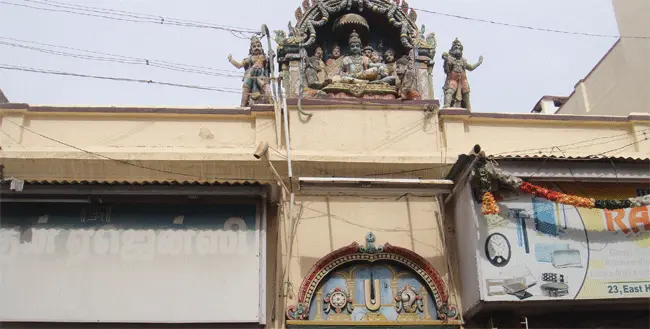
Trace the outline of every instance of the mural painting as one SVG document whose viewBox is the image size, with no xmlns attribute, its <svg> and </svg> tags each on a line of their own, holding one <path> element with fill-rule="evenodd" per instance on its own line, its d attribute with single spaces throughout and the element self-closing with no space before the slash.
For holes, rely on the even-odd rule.
<svg viewBox="0 0 650 329">
<path fill-rule="evenodd" d="M 374 233 L 367 233 L 366 244 L 362 247 L 356 242 L 333 252 L 319 261 L 306 276 L 300 288 L 298 305 L 288 307 L 287 318 L 293 320 L 321 321 L 380 322 L 417 322 L 441 320 L 447 321 L 456 319 L 458 315 L 456 306 L 449 304 L 449 297 L 445 283 L 435 269 L 424 259 L 408 249 L 393 246 L 387 243 L 382 246 L 376 246 Z"/>
</svg>

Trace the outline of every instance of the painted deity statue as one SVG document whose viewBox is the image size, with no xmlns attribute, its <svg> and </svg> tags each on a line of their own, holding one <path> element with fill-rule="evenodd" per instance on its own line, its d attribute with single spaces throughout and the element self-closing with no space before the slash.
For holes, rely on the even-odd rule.
<svg viewBox="0 0 650 329">
<path fill-rule="evenodd" d="M 368 45 L 363 48 L 363 53 L 365 57 L 371 58 L 374 51 L 375 51 L 372 46 Z"/>
<path fill-rule="evenodd" d="M 365 83 L 370 82 L 379 83 L 381 78 L 380 68 L 376 67 L 371 67 L 371 62 L 370 58 L 364 55 L 362 51 L 362 45 L 361 40 L 357 32 L 353 31 L 350 36 L 349 41 L 349 54 L 343 58 L 343 63 L 342 82 L 349 83 Z"/>
<path fill-rule="evenodd" d="M 396 74 L 398 79 L 396 84 L 400 98 L 404 100 L 414 100 L 421 99 L 421 96 L 418 90 L 417 82 L 416 73 L 412 66 L 412 61 L 406 56 L 405 56 L 396 61 Z"/>
<path fill-rule="evenodd" d="M 313 89 L 320 89 L 332 82 L 331 79 L 326 76 L 325 68 L 325 64 L 323 61 L 323 51 L 320 46 L 316 48 L 313 56 L 309 57 L 307 60 L 305 71 L 305 85 Z"/>
<path fill-rule="evenodd" d="M 341 49 L 339 45 L 335 45 L 332 50 L 331 57 L 326 61 L 325 67 L 326 77 L 334 82 L 341 81 L 341 74 L 343 63 L 343 59 L 341 56 Z"/>
<path fill-rule="evenodd" d="M 466 71 L 472 71 L 479 67 L 483 61 L 483 57 L 480 55 L 478 62 L 474 64 L 469 64 L 466 59 L 462 57 L 463 53 L 463 44 L 456 38 L 448 54 L 443 52 L 442 57 L 444 61 L 444 71 L 447 75 L 444 87 L 444 107 L 462 107 L 471 110 L 470 101 L 470 89 L 467 77 Z"/>
<path fill-rule="evenodd" d="M 228 55 L 229 62 L 238 69 L 244 68 L 245 70 L 243 81 L 241 104 L 242 107 L 250 106 L 263 97 L 268 97 L 269 71 L 269 60 L 265 53 L 260 39 L 255 35 L 251 40 L 249 52 L 249 56 L 240 62 L 233 59 L 232 55 Z"/>
<path fill-rule="evenodd" d="M 396 62 L 395 52 L 396 51 L 391 48 L 389 48 L 384 54 L 384 61 L 387 67 L 388 73 L 390 75 L 395 75 L 396 65 L 395 60 Z"/>
</svg>

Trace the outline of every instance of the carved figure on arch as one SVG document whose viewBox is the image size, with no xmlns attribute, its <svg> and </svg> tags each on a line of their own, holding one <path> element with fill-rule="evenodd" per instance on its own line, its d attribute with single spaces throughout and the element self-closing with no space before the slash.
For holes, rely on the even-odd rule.
<svg viewBox="0 0 650 329">
<path fill-rule="evenodd" d="M 328 316 L 328 321 L 350 321 L 351 317 L 350 315 L 354 309 L 353 302 L 349 294 L 338 286 L 326 294 L 323 300 L 325 304 L 324 305 L 324 311 Z"/>
<path fill-rule="evenodd" d="M 325 63 L 323 61 L 323 52 L 322 47 L 318 46 L 315 51 L 313 56 L 309 57 L 307 60 L 305 71 L 305 78 L 306 86 L 312 89 L 319 90 L 331 83 L 331 79 L 326 77 L 325 67 Z"/>
<path fill-rule="evenodd" d="M 387 67 L 388 73 L 390 75 L 396 76 L 395 72 L 396 70 L 396 54 L 394 49 L 390 48 L 389 47 L 384 54 L 384 63 L 385 63 Z"/>
<path fill-rule="evenodd" d="M 330 79 L 334 82 L 337 82 L 341 80 L 342 63 L 343 59 L 341 56 L 341 48 L 339 45 L 335 45 L 332 49 L 331 56 L 327 61 L 325 65 L 326 77 Z"/>
<path fill-rule="evenodd" d="M 364 56 L 369 57 L 367 58 L 372 58 L 372 55 L 375 51 L 372 46 L 368 45 L 363 48 L 363 52 Z"/>
<path fill-rule="evenodd" d="M 403 56 L 396 63 L 396 73 L 398 80 L 397 85 L 398 91 L 398 95 L 401 99 L 406 100 L 417 100 L 421 99 L 421 95 L 418 90 L 416 73 L 412 66 L 412 62 L 409 57 Z"/>
<path fill-rule="evenodd" d="M 258 36 L 252 36 L 250 43 L 249 55 L 240 62 L 233 59 L 232 55 L 228 55 L 228 61 L 234 66 L 239 69 L 244 67 L 245 71 L 243 78 L 241 105 L 243 107 L 249 106 L 258 103 L 267 103 L 270 96 L 269 79 L 270 71 L 269 60 L 264 51 L 261 41 Z"/>
<path fill-rule="evenodd" d="M 478 62 L 474 64 L 469 64 L 463 56 L 463 44 L 456 38 L 452 44 L 450 51 L 442 54 L 444 65 L 444 71 L 446 75 L 446 80 L 443 88 L 444 94 L 444 107 L 462 107 L 471 110 L 470 97 L 470 89 L 466 71 L 472 71 L 479 67 L 483 62 L 483 57 L 480 55 Z"/>
</svg>

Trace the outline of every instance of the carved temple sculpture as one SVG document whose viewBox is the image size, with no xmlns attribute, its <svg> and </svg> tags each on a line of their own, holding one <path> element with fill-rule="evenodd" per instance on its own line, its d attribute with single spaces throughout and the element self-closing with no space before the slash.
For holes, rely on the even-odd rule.
<svg viewBox="0 0 650 329">
<path fill-rule="evenodd" d="M 417 14 L 404 0 L 304 0 L 295 13 L 297 23 L 294 27 L 289 23 L 289 32 L 275 31 L 278 45 L 278 61 L 287 97 L 328 98 L 400 99 L 406 100 L 434 99 L 432 71 L 434 64 L 436 42 L 434 33 L 424 36 L 425 28 L 416 26 Z M 403 66 L 401 74 L 397 69 L 399 60 L 411 62 Z M 319 67 L 324 62 L 324 68 Z"/>
<path fill-rule="evenodd" d="M 331 253 L 320 259 L 306 275 L 299 289 L 298 304 L 287 308 L 286 316 L 289 320 L 289 328 L 293 324 L 299 327 L 308 327 L 310 323 L 333 323 L 350 322 L 350 325 L 372 325 L 372 323 L 408 322 L 416 326 L 429 326 L 438 321 L 443 324 L 456 319 L 458 315 L 456 306 L 450 304 L 446 284 L 433 266 L 423 258 L 412 251 L 386 243 L 380 246 L 376 245 L 374 233 L 367 233 L 366 244 L 362 246 L 355 242 Z"/>
<path fill-rule="evenodd" d="M 249 55 L 240 62 L 233 59 L 231 54 L 228 57 L 228 61 L 234 66 L 239 69 L 244 67 L 245 71 L 243 78 L 242 94 L 241 103 L 241 107 L 246 107 L 255 104 L 266 104 L 270 103 L 271 90 L 270 85 L 270 59 L 265 53 L 259 36 L 252 36 L 250 43 Z"/>
<path fill-rule="evenodd" d="M 472 71 L 480 66 L 484 59 L 480 55 L 478 62 L 474 64 L 469 64 L 463 56 L 463 44 L 456 38 L 452 44 L 450 51 L 441 54 L 444 61 L 444 71 L 446 75 L 446 80 L 443 88 L 444 94 L 444 107 L 452 107 L 465 108 L 471 111 L 470 96 L 470 89 L 467 77 L 466 71 Z"/>
</svg>

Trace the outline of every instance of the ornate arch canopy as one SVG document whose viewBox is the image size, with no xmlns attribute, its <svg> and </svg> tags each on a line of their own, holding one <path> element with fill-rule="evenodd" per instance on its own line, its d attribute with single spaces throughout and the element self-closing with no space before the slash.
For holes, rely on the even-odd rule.
<svg viewBox="0 0 650 329">
<path fill-rule="evenodd" d="M 308 37 L 304 44 L 305 48 L 310 46 L 316 41 L 316 27 L 321 27 L 328 23 L 331 15 L 335 15 L 344 12 L 351 12 L 355 9 L 361 14 L 365 9 L 385 16 L 388 22 L 396 28 L 400 29 L 400 35 L 403 46 L 409 49 L 413 47 L 412 41 L 413 37 L 413 32 L 418 30 L 415 23 L 417 15 L 414 9 L 410 8 L 406 0 L 398 0 L 394 1 L 388 0 L 310 0 L 304 0 L 302 6 L 297 8 L 295 15 L 298 22 L 297 25 L 298 29 Z"/>
<path fill-rule="evenodd" d="M 324 46 L 327 54 L 334 44 L 345 46 L 350 31 L 339 31 L 340 36 L 332 30 L 338 18 L 353 14 L 368 22 L 360 23 L 371 31 L 358 31 L 365 42 L 369 43 L 371 38 L 375 48 L 385 47 L 384 51 L 391 47 L 395 48 L 400 55 L 404 55 L 414 48 L 416 42 L 419 55 L 433 58 L 435 46 L 419 34 L 424 32 L 416 26 L 417 14 L 415 10 L 409 6 L 406 0 L 304 0 L 301 6 L 296 9 L 295 14 L 297 22 L 294 28 L 290 22 L 288 38 L 283 31 L 275 31 L 278 44 L 278 61 L 282 63 L 299 58 L 300 48 L 311 49 L 317 45 Z M 371 33 L 372 37 L 364 35 L 365 32 Z"/>
<path fill-rule="evenodd" d="M 382 246 L 376 246 L 374 233 L 368 233 L 366 237 L 366 246 L 361 246 L 356 242 L 332 252 L 318 261 L 307 274 L 300 285 L 297 305 L 288 307 L 286 315 L 289 320 L 314 320 L 314 312 L 320 315 L 322 308 L 331 313 L 328 320 L 354 317 L 352 309 L 355 303 L 353 290 L 364 290 L 366 295 L 363 302 L 367 308 L 364 312 L 364 319 L 373 314 L 383 317 L 379 306 L 385 306 L 398 316 L 397 321 L 417 321 L 421 319 L 427 319 L 428 315 L 425 298 L 429 297 L 435 305 L 430 308 L 438 320 L 454 320 L 458 315 L 456 306 L 449 304 L 449 294 L 442 278 L 433 266 L 422 257 L 410 250 L 387 243 Z M 386 264 L 392 268 L 394 264 L 400 271 L 412 273 L 412 278 L 398 284 L 396 279 L 392 280 L 392 291 L 388 297 L 394 302 L 386 306 L 386 298 L 378 297 L 375 303 L 374 290 L 371 297 L 367 291 L 374 284 L 380 295 L 380 278 L 387 282 L 386 275 L 376 274 L 374 279 L 371 273 L 368 280 L 363 280 L 362 288 L 350 288 L 349 285 L 354 285 L 354 279 L 346 275 L 348 284 L 347 288 L 336 285 L 329 285 L 327 291 L 323 291 L 324 283 L 348 268 L 353 267 L 347 273 L 359 272 L 354 267 L 367 265 Z M 396 278 L 409 273 L 396 273 L 391 268 L 392 276 Z M 326 304 L 319 308 L 320 299 Z M 373 271 L 365 271 L 366 275 Z M 389 284 L 383 283 L 387 289 Z M 324 299 L 322 293 L 326 293 Z"/>
</svg>

